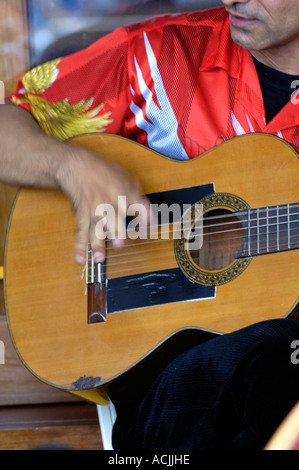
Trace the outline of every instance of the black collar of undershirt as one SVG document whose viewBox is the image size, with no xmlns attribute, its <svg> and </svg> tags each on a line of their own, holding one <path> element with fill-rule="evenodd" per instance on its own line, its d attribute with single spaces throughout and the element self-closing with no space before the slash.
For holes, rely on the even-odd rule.
<svg viewBox="0 0 299 470">
<path fill-rule="evenodd" d="M 295 80 L 299 80 L 299 76 L 287 74 L 267 66 L 257 60 L 253 56 L 253 59 L 258 76 L 263 96 L 267 122 L 270 122 L 283 107 L 289 102 L 294 91 L 294 85 L 292 85 Z"/>
</svg>

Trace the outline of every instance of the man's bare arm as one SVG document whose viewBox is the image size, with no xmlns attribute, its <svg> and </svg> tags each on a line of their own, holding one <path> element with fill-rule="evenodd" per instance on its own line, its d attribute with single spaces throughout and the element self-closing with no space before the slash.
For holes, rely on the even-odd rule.
<svg viewBox="0 0 299 470">
<path fill-rule="evenodd" d="M 47 136 L 40 128 L 32 116 L 26 111 L 8 102 L 4 104 L 0 106 L 0 136 L 1 140 L 0 161 L 0 180 L 5 183 L 19 185 L 30 185 L 42 187 L 58 188 L 59 187 L 56 177 L 58 169 L 61 163 L 62 155 L 62 143 Z"/>
<path fill-rule="evenodd" d="M 127 196 L 128 205 L 136 202 L 146 204 L 148 203 L 140 195 L 140 189 L 137 181 L 132 181 L 117 167 L 104 160 L 100 159 L 87 149 L 57 140 L 45 134 L 40 128 L 30 113 L 10 103 L 0 105 L 0 133 L 1 139 L 0 162 L 0 181 L 8 184 L 52 188 L 61 190 L 69 196 L 77 219 L 77 234 L 75 242 L 75 260 L 80 264 L 84 264 L 86 245 L 90 242 L 95 255 L 95 260 L 99 262 L 104 259 L 104 241 L 96 238 L 95 231 L 96 220 L 95 215 L 96 206 L 104 202 L 110 204 L 115 208 L 116 218 L 118 214 L 118 196 L 123 195 Z M 114 246 L 121 247 L 123 242 L 116 238 Z M 115 226 L 112 220 L 110 226 Z M 124 225 L 120 230 L 124 231 Z M 126 214 L 122 214 L 124 219 Z"/>
</svg>

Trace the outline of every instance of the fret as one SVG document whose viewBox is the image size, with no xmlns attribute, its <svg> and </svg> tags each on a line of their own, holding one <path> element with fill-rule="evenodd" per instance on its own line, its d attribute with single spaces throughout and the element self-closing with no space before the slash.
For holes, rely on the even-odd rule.
<svg viewBox="0 0 299 470">
<path fill-rule="evenodd" d="M 263 209 L 252 209 L 248 211 L 247 220 L 248 223 L 246 232 L 247 236 L 247 244 L 248 256 L 256 255 L 264 251 L 264 231 L 266 224 L 261 222 L 264 220 L 263 213 Z"/>
<path fill-rule="evenodd" d="M 261 229 L 260 224 L 260 209 L 257 209 L 257 254 L 261 253 L 260 252 L 260 227 Z"/>
<path fill-rule="evenodd" d="M 279 251 L 280 247 L 279 248 L 280 234 L 279 217 L 279 206 L 276 206 L 276 225 L 277 241 L 277 251 Z"/>
<path fill-rule="evenodd" d="M 248 256 L 251 256 L 251 222 L 250 224 L 251 218 L 251 212 L 249 209 L 248 214 L 248 223 L 247 228 L 248 244 Z"/>
<path fill-rule="evenodd" d="M 269 207 L 268 228 L 268 238 L 269 244 L 267 253 L 269 253 L 277 251 L 278 236 L 277 213 L 277 206 L 273 206 L 275 207 Z"/>
<path fill-rule="evenodd" d="M 267 239 L 267 247 L 266 252 L 269 253 L 269 207 L 267 207 L 266 210 L 266 223 Z"/>
<path fill-rule="evenodd" d="M 288 249 L 290 249 L 291 241 L 291 237 L 290 220 L 290 207 L 288 204 L 287 209 L 287 243 Z"/>
<path fill-rule="evenodd" d="M 290 205 L 290 221 L 289 226 L 290 236 L 289 234 L 290 240 L 290 247 L 289 249 L 299 248 L 299 204 L 295 205 Z"/>
<path fill-rule="evenodd" d="M 266 247 L 266 253 L 268 253 L 270 252 L 271 242 L 271 237 L 272 239 L 271 232 L 271 225 L 270 227 L 271 219 L 271 211 L 269 207 L 267 207 L 267 212 L 266 229 L 267 236 Z"/>
<path fill-rule="evenodd" d="M 268 224 L 269 214 L 269 209 L 267 208 L 259 208 L 258 211 L 257 223 L 258 227 L 258 247 L 257 254 L 261 254 L 266 253 L 269 251 L 269 228 Z"/>
<path fill-rule="evenodd" d="M 290 227 L 288 223 L 288 217 L 289 205 L 284 205 L 279 207 L 278 228 L 278 242 L 277 251 L 283 251 L 289 249 L 289 244 L 288 240 L 290 235 Z"/>
<path fill-rule="evenodd" d="M 258 210 L 255 209 L 248 211 L 252 213 L 250 218 L 251 222 L 250 227 L 248 227 L 248 228 L 250 235 L 249 243 L 251 255 L 257 254 L 258 250 L 258 232 L 257 215 L 257 211 Z"/>
</svg>

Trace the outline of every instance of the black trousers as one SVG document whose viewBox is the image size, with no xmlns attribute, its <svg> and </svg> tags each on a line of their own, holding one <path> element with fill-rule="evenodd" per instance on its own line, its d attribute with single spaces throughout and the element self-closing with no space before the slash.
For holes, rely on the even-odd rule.
<svg viewBox="0 0 299 470">
<path fill-rule="evenodd" d="M 141 450 L 164 451 L 222 449 L 261 450 L 285 417 L 299 399 L 299 366 L 293 341 L 299 341 L 299 320 L 282 319 L 262 322 L 232 333 L 216 337 L 194 347 L 181 354 L 168 365 L 138 402 L 119 405 L 115 402 L 117 417 L 113 432 L 113 445 L 115 450 Z"/>
</svg>

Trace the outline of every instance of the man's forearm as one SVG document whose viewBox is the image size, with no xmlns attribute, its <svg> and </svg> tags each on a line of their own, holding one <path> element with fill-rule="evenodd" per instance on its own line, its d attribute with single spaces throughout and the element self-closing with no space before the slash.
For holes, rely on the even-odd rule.
<svg viewBox="0 0 299 470">
<path fill-rule="evenodd" d="M 0 106 L 0 134 L 1 138 L 0 157 L 0 181 L 8 184 L 45 187 L 56 188 L 60 186 L 57 183 L 56 177 L 63 154 L 64 148 L 64 144 L 46 135 L 40 128 L 32 116 L 26 111 L 16 106 L 9 102 Z"/>
<path fill-rule="evenodd" d="M 97 206 L 102 203 L 108 204 L 115 208 L 115 218 L 107 221 L 108 230 L 115 227 L 115 220 L 121 221 L 119 232 L 115 235 L 114 246 L 118 248 L 123 245 L 123 239 L 119 240 L 119 235 L 125 232 L 125 221 L 124 214 L 118 215 L 118 195 L 125 195 L 128 204 L 137 203 L 149 205 L 146 199 L 141 196 L 140 188 L 138 182 L 134 181 L 116 165 L 106 159 L 101 158 L 86 148 L 57 140 L 46 135 L 28 112 L 10 103 L 0 106 L 0 129 L 1 135 L 0 164 L 0 181 L 9 184 L 25 186 L 45 187 L 62 190 L 70 198 L 77 221 L 77 229 L 75 245 L 75 259 L 80 265 L 85 263 L 86 246 L 89 242 L 95 255 L 95 262 L 102 262 L 105 256 L 105 241 L 96 236 L 95 226 L 97 222 L 96 213 Z M 142 221 L 145 226 L 148 222 L 148 216 Z"/>
</svg>

